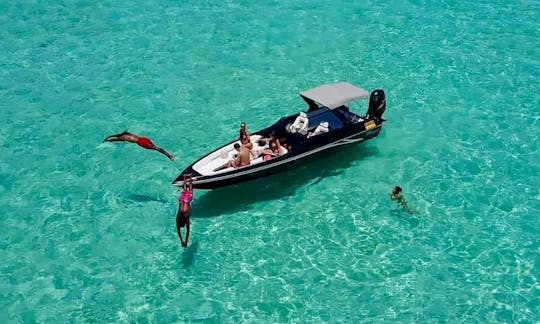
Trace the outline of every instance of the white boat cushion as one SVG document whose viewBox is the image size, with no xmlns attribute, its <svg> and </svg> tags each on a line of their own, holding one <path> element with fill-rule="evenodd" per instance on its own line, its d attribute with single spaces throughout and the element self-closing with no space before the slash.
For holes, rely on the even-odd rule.
<svg viewBox="0 0 540 324">
<path fill-rule="evenodd" d="M 329 123 L 325 121 L 322 121 L 313 132 L 308 135 L 308 137 L 316 136 L 317 135 L 328 132 L 329 130 Z"/>
<path fill-rule="evenodd" d="M 304 130 L 307 131 L 308 126 L 309 122 L 307 115 L 305 112 L 300 112 L 293 124 L 290 125 L 289 131 L 292 133 L 300 132 Z"/>
</svg>

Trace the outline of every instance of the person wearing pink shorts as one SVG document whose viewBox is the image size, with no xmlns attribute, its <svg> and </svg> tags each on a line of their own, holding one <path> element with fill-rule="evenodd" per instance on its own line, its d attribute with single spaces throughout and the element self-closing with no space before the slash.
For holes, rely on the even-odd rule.
<svg viewBox="0 0 540 324">
<path fill-rule="evenodd" d="M 179 205 L 176 217 L 176 225 L 177 233 L 180 239 L 182 247 L 187 247 L 190 230 L 190 204 L 193 199 L 193 195 L 192 180 L 191 175 L 184 175 L 183 190 L 179 196 L 178 201 Z M 186 227 L 186 236 L 184 241 L 182 234 L 181 228 Z"/>
</svg>

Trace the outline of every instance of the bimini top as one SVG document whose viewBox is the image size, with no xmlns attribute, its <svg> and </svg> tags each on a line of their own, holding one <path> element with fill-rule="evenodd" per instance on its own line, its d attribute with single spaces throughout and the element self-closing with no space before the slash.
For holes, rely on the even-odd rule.
<svg viewBox="0 0 540 324">
<path fill-rule="evenodd" d="M 362 99 L 368 96 L 370 94 L 365 90 L 346 82 L 338 82 L 340 83 L 325 84 L 299 93 L 300 95 L 309 105 L 311 111 L 321 105 L 333 109 L 341 106 L 355 100 Z"/>
</svg>

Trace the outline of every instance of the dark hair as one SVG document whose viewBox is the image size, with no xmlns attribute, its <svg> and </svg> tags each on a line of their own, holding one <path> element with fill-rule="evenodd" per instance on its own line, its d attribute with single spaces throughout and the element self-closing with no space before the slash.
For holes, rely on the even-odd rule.
<svg viewBox="0 0 540 324">
<path fill-rule="evenodd" d="M 400 186 L 396 186 L 395 185 L 394 190 L 399 193 L 402 192 L 402 188 Z"/>
<path fill-rule="evenodd" d="M 259 140 L 258 143 L 259 146 L 265 146 L 266 145 L 266 141 L 264 140 Z"/>
<path fill-rule="evenodd" d="M 234 146 L 235 149 L 238 149 L 242 146 L 238 143 L 235 143 Z"/>
</svg>

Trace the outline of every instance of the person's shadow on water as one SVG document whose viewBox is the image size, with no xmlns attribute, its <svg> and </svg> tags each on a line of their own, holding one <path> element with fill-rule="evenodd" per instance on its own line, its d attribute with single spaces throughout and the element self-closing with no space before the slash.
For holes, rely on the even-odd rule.
<svg viewBox="0 0 540 324">
<path fill-rule="evenodd" d="M 338 175 L 348 168 L 355 162 L 377 154 L 378 150 L 376 147 L 362 146 L 352 146 L 345 148 L 326 150 L 322 154 L 318 154 L 314 160 L 302 166 L 271 176 L 212 190 L 202 194 L 193 201 L 191 217 L 196 218 L 206 218 L 218 216 L 224 214 L 248 210 L 251 205 L 258 202 L 272 200 L 294 195 L 297 189 L 305 185 L 313 185 L 325 178 Z"/>
<path fill-rule="evenodd" d="M 197 254 L 199 247 L 198 241 L 194 240 L 190 245 L 189 243 L 187 248 L 183 249 L 182 254 L 182 263 L 185 269 L 191 267 L 194 262 L 196 254 Z"/>
<path fill-rule="evenodd" d="M 132 202 L 139 203 L 156 202 L 165 203 L 163 204 L 170 203 L 170 202 L 163 198 L 150 196 L 148 195 L 138 194 L 134 193 L 136 194 L 130 194 L 125 198 L 128 200 Z"/>
</svg>

